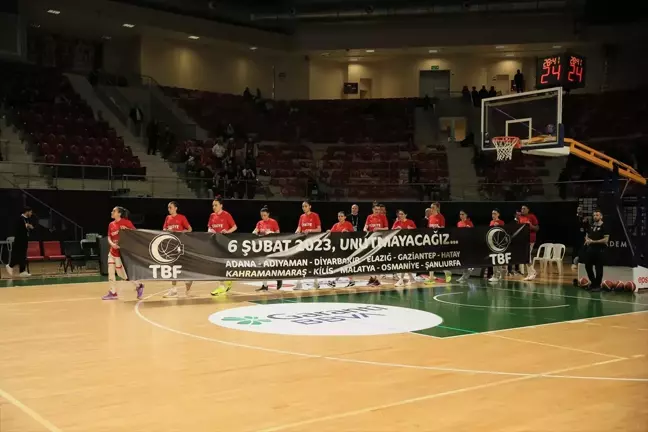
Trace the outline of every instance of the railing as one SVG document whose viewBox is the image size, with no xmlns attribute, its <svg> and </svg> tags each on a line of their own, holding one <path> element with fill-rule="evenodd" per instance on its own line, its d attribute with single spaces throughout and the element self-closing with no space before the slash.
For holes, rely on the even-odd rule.
<svg viewBox="0 0 648 432">
<path fill-rule="evenodd" d="M 607 180 L 540 183 L 490 183 L 464 184 L 434 183 L 389 183 L 377 182 L 373 179 L 366 182 L 346 183 L 342 186 L 338 186 L 322 184 L 321 188 L 326 198 L 330 200 L 345 200 L 352 199 L 394 201 L 410 201 L 414 200 L 429 201 L 526 201 L 566 200 L 598 196 L 601 192 L 615 190 L 619 192 L 623 191 L 627 184 L 626 194 L 632 194 L 635 186 L 627 183 L 626 179 L 621 179 L 616 182 Z"/>
<path fill-rule="evenodd" d="M 66 238 L 73 239 L 80 242 L 84 237 L 84 231 L 82 227 L 71 219 L 53 208 L 21 187 L 12 177 L 11 173 L 0 172 L 0 187 L 10 186 L 13 189 L 19 189 L 23 197 L 23 201 L 22 206 L 27 205 L 33 208 L 37 220 L 39 225 L 55 235 L 59 240 Z M 9 205 L 9 203 L 4 204 Z"/>
<path fill-rule="evenodd" d="M 0 172 L 10 175 L 15 183 L 21 187 L 26 188 L 44 188 L 42 187 L 67 189 L 66 183 L 72 181 L 76 182 L 81 181 L 81 190 L 112 190 L 113 169 L 108 166 L 91 166 L 67 164 L 35 163 L 13 162 L 0 162 Z"/>
<path fill-rule="evenodd" d="M 266 199 L 271 197 L 267 179 L 221 181 L 203 177 L 173 177 L 149 176 L 123 175 L 114 181 L 115 190 L 128 191 L 130 195 L 136 195 L 146 197 L 162 197 L 169 198 L 186 196 L 188 192 L 193 196 L 200 198 L 213 198 L 219 195 L 227 198 L 246 199 Z"/>
<path fill-rule="evenodd" d="M 98 78 L 99 86 L 107 86 L 144 88 L 148 93 L 147 101 L 143 102 L 146 106 L 140 107 L 149 117 L 144 119 L 146 124 L 150 119 L 155 119 L 169 126 L 171 130 L 179 140 L 193 139 L 197 139 L 197 125 L 191 122 L 186 115 L 179 107 L 175 106 L 174 102 L 165 95 L 159 84 L 152 77 L 133 74 L 125 76 L 118 76 L 107 74 L 100 74 Z M 126 119 L 124 124 L 128 124 L 128 119 L 132 105 L 125 97 L 127 110 L 123 110 L 124 101 L 115 98 L 113 105 L 123 111 Z M 108 94 L 121 93 L 117 88 L 112 92 L 108 92 L 105 88 L 104 93 Z"/>
</svg>

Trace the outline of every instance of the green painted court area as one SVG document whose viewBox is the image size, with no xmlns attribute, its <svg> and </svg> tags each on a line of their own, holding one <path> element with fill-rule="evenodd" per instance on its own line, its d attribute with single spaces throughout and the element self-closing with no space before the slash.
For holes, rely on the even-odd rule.
<svg viewBox="0 0 648 432">
<path fill-rule="evenodd" d="M 554 284 L 528 283 L 509 281 L 495 286 L 489 285 L 486 281 L 475 279 L 468 284 L 453 284 L 430 288 L 415 288 L 403 290 L 385 290 L 368 293 L 341 293 L 333 295 L 320 295 L 311 297 L 285 298 L 256 302 L 260 304 L 273 304 L 285 302 L 325 302 L 358 303 L 405 307 L 427 311 L 443 318 L 443 323 L 439 326 L 417 332 L 425 335 L 437 337 L 449 337 L 490 331 L 524 327 L 648 310 L 648 299 L 642 304 L 642 297 L 629 293 L 589 293 L 581 289 Z"/>
</svg>

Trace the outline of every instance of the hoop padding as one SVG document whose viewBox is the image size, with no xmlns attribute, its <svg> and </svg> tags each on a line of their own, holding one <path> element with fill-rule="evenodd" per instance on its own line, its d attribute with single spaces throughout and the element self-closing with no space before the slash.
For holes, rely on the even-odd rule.
<svg viewBox="0 0 648 432">
<path fill-rule="evenodd" d="M 514 148 L 520 148 L 520 138 L 513 136 L 501 136 L 499 137 L 493 137 L 491 141 L 497 152 L 497 160 L 501 161 L 506 160 L 511 160 L 512 158 Z"/>
</svg>

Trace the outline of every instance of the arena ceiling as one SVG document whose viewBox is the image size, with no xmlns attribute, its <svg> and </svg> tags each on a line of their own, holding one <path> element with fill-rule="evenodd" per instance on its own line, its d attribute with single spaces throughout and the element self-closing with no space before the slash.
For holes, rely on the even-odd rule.
<svg viewBox="0 0 648 432">
<path fill-rule="evenodd" d="M 111 0 L 118 2 L 228 23 L 287 33 L 292 33 L 299 24 L 307 23 L 372 21 L 383 20 L 403 20 L 413 17 L 467 14 L 517 13 L 526 12 L 555 12 L 582 8 L 587 0 Z"/>
</svg>

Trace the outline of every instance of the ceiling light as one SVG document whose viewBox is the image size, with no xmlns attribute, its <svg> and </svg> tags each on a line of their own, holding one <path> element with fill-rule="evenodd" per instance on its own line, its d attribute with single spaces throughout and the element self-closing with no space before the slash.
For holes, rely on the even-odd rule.
<svg viewBox="0 0 648 432">
<path fill-rule="evenodd" d="M 505 47 L 506 46 L 499 45 L 494 48 L 499 49 L 504 49 Z"/>
<path fill-rule="evenodd" d="M 438 53 L 438 49 L 430 49 L 429 52 L 430 53 L 434 54 Z"/>
<path fill-rule="evenodd" d="M 507 57 L 514 57 L 514 54 L 512 53 L 508 53 L 504 55 Z"/>
<path fill-rule="evenodd" d="M 122 26 L 122 27 L 129 28 L 134 28 L 135 26 L 134 24 L 126 23 L 125 22 Z"/>
<path fill-rule="evenodd" d="M 349 59 L 349 60 L 353 62 L 358 61 L 358 58 L 353 57 Z"/>
<path fill-rule="evenodd" d="M 46 12 L 50 14 L 58 15 L 62 12 L 58 11 L 60 10 L 50 9 Z"/>
<path fill-rule="evenodd" d="M 101 37 L 101 39 L 106 40 L 111 40 L 112 38 L 111 36 L 105 35 Z"/>
<path fill-rule="evenodd" d="M 555 45 L 551 48 L 555 49 L 559 49 L 563 47 L 560 45 Z"/>
<path fill-rule="evenodd" d="M 33 28 L 40 28 L 41 26 L 41 25 L 36 23 L 32 23 L 31 26 Z"/>
<path fill-rule="evenodd" d="M 373 53 L 376 51 L 373 49 L 367 49 L 366 52 L 369 53 Z"/>
<path fill-rule="evenodd" d="M 191 35 L 187 37 L 190 39 L 195 40 L 199 40 L 200 38 L 199 36 Z"/>
<path fill-rule="evenodd" d="M 259 48 L 255 46 L 253 46 L 249 48 L 251 49 L 249 50 L 255 51 Z"/>
<path fill-rule="evenodd" d="M 324 52 L 320 54 L 323 56 L 328 56 L 331 54 L 327 52 Z"/>
</svg>

